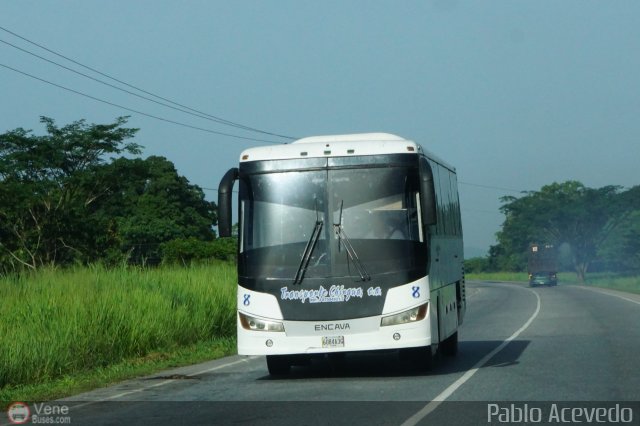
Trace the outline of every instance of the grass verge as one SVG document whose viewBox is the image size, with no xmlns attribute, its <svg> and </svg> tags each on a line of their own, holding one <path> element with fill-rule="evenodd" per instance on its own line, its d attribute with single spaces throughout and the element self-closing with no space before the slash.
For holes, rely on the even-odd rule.
<svg viewBox="0 0 640 426">
<path fill-rule="evenodd" d="M 163 350 L 150 353 L 143 357 L 128 359 L 121 362 L 104 367 L 100 367 L 67 375 L 41 383 L 35 384 L 8 386 L 0 389 L 0 408 L 4 411 L 13 401 L 49 401 L 66 397 L 99 388 L 108 386 L 122 381 L 155 373 L 163 370 L 185 366 L 216 359 L 236 353 L 236 338 L 227 338 L 198 343 L 188 346 Z"/>
<path fill-rule="evenodd" d="M 27 400 L 41 400 L 88 388 L 82 384 L 108 383 L 170 366 L 205 360 L 231 353 L 229 342 L 235 334 L 236 280 L 235 266 L 226 262 L 208 265 L 147 269 L 126 267 L 111 269 L 95 266 L 65 270 L 45 269 L 32 273 L 0 278 L 0 402 L 20 396 Z"/>
<path fill-rule="evenodd" d="M 560 285 L 565 284 L 581 285 L 611 289 L 633 293 L 640 294 L 640 276 L 622 276 L 610 273 L 596 273 L 588 274 L 586 283 L 580 284 L 575 273 L 567 272 L 558 273 L 558 281 Z M 527 273 L 509 272 L 499 272 L 495 273 L 471 273 L 466 275 L 466 280 L 489 281 L 525 282 L 529 282 Z"/>
</svg>

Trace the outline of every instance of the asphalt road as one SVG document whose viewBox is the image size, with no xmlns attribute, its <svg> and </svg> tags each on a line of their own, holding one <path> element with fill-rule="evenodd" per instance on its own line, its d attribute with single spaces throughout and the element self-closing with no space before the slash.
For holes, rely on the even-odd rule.
<svg viewBox="0 0 640 426">
<path fill-rule="evenodd" d="M 439 358 L 430 371 L 423 372 L 401 362 L 395 353 L 350 354 L 342 360 L 319 359 L 304 367 L 295 367 L 287 378 L 272 378 L 268 374 L 264 357 L 233 357 L 170 371 L 83 394 L 58 402 L 69 407 L 72 424 L 196 424 L 334 425 L 496 424 L 508 419 L 517 424 L 543 424 L 559 420 L 594 420 L 596 414 L 605 415 L 611 423 L 616 413 L 620 422 L 632 415 L 632 424 L 640 425 L 640 296 L 608 291 L 567 286 L 533 289 L 516 284 L 470 282 L 468 286 L 468 311 L 460 333 L 459 354 L 454 358 Z"/>
</svg>

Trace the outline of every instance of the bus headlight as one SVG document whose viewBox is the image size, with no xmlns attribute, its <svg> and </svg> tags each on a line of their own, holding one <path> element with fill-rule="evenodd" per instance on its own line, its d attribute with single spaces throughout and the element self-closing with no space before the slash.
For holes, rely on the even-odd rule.
<svg viewBox="0 0 640 426">
<path fill-rule="evenodd" d="M 274 321 L 270 321 L 254 317 L 241 313 L 239 313 L 240 322 L 243 328 L 248 330 L 255 331 L 285 332 L 283 323 Z"/>
<path fill-rule="evenodd" d="M 398 325 L 413 322 L 419 321 L 425 318 L 427 311 L 428 303 L 427 303 L 411 309 L 397 314 L 381 318 L 381 326 L 385 326 Z"/>
</svg>

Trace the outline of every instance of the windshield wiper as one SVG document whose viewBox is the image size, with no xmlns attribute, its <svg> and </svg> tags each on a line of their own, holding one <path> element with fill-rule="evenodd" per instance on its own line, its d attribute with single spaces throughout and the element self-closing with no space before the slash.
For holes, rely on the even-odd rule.
<svg viewBox="0 0 640 426">
<path fill-rule="evenodd" d="M 350 240 L 346 234 L 342 225 L 343 200 L 342 199 L 339 218 L 339 222 L 333 224 L 335 234 L 338 238 L 338 248 L 340 252 L 340 244 L 343 243 L 348 256 L 356 267 L 360 276 L 362 281 L 369 281 L 371 278 L 364 267 L 363 263 L 360 260 Z"/>
<path fill-rule="evenodd" d="M 315 224 L 311 235 L 303 252 L 301 260 L 295 276 L 293 284 L 300 284 L 308 267 L 313 251 L 318 240 L 323 226 L 323 222 L 319 219 L 317 209 L 316 207 L 316 212 L 317 216 Z"/>
</svg>

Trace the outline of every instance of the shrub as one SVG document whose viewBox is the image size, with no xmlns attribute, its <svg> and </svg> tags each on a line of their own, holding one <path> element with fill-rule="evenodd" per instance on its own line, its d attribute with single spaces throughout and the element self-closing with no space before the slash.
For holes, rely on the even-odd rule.
<svg viewBox="0 0 640 426">
<path fill-rule="evenodd" d="M 184 239 L 174 239 L 161 245 L 162 261 L 166 264 L 189 264 L 193 262 L 204 261 L 214 259 L 226 261 L 232 261 L 236 259 L 237 240 L 234 238 L 219 238 L 212 241 L 204 241 L 193 238 L 188 238 Z"/>
</svg>

